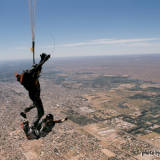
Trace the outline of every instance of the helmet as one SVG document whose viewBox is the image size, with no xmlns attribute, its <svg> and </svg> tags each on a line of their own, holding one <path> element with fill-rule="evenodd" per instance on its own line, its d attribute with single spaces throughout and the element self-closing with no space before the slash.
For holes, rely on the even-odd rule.
<svg viewBox="0 0 160 160">
<path fill-rule="evenodd" d="M 46 116 L 46 120 L 53 120 L 54 116 L 51 114 L 47 114 Z"/>
</svg>

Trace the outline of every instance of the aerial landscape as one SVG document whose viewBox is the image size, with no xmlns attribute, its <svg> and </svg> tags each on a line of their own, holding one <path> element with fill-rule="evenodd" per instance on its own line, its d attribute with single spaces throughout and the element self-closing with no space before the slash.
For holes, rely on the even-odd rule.
<svg viewBox="0 0 160 160">
<path fill-rule="evenodd" d="M 46 1 L 42 0 L 1 0 L 0 5 L 0 17 L 1 21 L 0 36 L 0 160 L 160 160 L 160 20 L 160 0 L 72 0 L 50 0 Z"/>
<path fill-rule="evenodd" d="M 19 115 L 20 111 L 31 103 L 28 97 L 28 93 L 24 89 L 16 80 L 14 73 L 19 70 L 22 62 L 5 63 L 1 64 L 0 75 L 0 97 L 1 105 L 0 120 L 1 124 L 0 129 L 0 159 L 8 160 L 15 159 L 34 160 L 38 159 L 42 160 L 47 159 L 54 160 L 85 160 L 115 160 L 150 159 L 156 160 L 160 158 L 160 111 L 159 107 L 160 103 L 160 97 L 159 64 L 157 63 L 160 59 L 159 55 L 136 55 L 132 56 L 105 56 L 101 57 L 61 58 L 56 59 L 52 58 L 48 64 L 46 64 L 40 78 L 41 88 L 42 92 L 41 95 L 45 110 L 45 114 L 50 113 L 54 114 L 56 119 L 68 117 L 68 121 L 61 124 L 57 124 L 48 135 L 37 140 L 27 140 L 23 131 L 20 127 L 22 119 Z M 28 120 L 32 120 L 36 110 L 32 110 Z M 30 63 L 25 61 L 23 68 L 29 67 Z"/>
</svg>

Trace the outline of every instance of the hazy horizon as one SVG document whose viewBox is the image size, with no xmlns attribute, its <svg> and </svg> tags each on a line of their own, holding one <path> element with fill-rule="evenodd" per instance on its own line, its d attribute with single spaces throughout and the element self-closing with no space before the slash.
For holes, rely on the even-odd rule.
<svg viewBox="0 0 160 160">
<path fill-rule="evenodd" d="M 138 54 L 115 54 L 111 55 L 113 54 L 105 55 L 89 55 L 83 56 L 85 55 L 79 56 L 70 56 L 64 57 L 66 56 L 61 57 L 55 56 L 54 58 L 54 55 L 50 54 L 52 59 L 58 60 L 69 59 L 87 58 L 88 56 L 88 58 L 95 57 L 122 57 L 122 56 L 126 57 L 130 56 L 128 57 L 133 56 L 160 56 L 160 53 L 138 53 L 140 54 L 136 53 Z M 17 61 L 31 61 L 31 63 L 33 62 L 32 55 L 30 58 L 26 58 L 12 59 L 0 59 L 0 63 L 10 62 Z M 40 56 L 38 57 L 37 53 L 35 59 L 36 60 L 38 64 L 39 59 L 40 61 Z"/>
</svg>

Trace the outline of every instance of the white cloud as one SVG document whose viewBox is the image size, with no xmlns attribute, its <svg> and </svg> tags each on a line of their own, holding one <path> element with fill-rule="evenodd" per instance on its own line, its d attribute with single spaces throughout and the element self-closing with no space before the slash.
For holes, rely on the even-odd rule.
<svg viewBox="0 0 160 160">
<path fill-rule="evenodd" d="M 43 52 L 53 55 L 53 57 L 63 57 L 76 56 L 80 56 L 109 55 L 116 55 L 127 54 L 125 55 L 134 54 L 141 54 L 160 53 L 160 38 L 155 38 L 151 37 L 153 38 L 139 38 L 119 39 L 97 39 L 72 43 L 59 44 L 53 45 L 44 45 L 46 46 L 36 44 L 36 55 L 39 59 L 39 55 Z M 5 53 L 7 54 L 3 54 L 1 58 L 7 59 L 12 58 L 12 59 L 19 58 L 31 58 L 32 56 L 29 45 L 25 45 L 27 46 L 21 46 L 10 48 L 3 50 L 0 51 Z M 15 54 L 10 54 L 13 53 Z"/>
<path fill-rule="evenodd" d="M 57 45 L 57 47 L 75 47 L 84 46 L 99 45 L 117 44 L 130 44 L 137 43 L 135 44 L 147 42 L 156 41 L 160 40 L 160 38 L 137 38 L 135 39 L 99 39 L 86 41 L 74 43 L 68 43 L 60 45 Z"/>
<path fill-rule="evenodd" d="M 83 41 L 75 43 L 69 43 L 58 45 L 56 45 L 56 56 L 81 56 L 108 55 L 116 55 L 127 54 L 125 55 L 134 54 L 145 54 L 160 53 L 160 38 L 132 38 L 128 39 L 98 39 L 87 41 Z"/>
</svg>

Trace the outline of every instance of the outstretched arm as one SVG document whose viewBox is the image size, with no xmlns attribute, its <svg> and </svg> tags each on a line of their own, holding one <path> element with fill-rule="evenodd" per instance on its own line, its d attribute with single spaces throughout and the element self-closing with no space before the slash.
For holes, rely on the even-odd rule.
<svg viewBox="0 0 160 160">
<path fill-rule="evenodd" d="M 43 67 L 42 66 L 50 57 L 50 55 L 46 55 L 45 53 L 41 53 L 43 54 L 39 56 L 41 56 L 41 60 L 40 60 L 39 64 L 36 65 L 36 69 L 37 68 Z"/>
<path fill-rule="evenodd" d="M 67 120 L 68 120 L 67 116 L 66 118 L 58 120 L 53 121 L 56 123 L 61 123 Z"/>
<path fill-rule="evenodd" d="M 41 53 L 43 54 L 39 56 L 41 56 L 41 59 L 39 63 L 33 66 L 33 69 L 30 70 L 30 72 L 34 72 L 32 73 L 39 71 L 41 71 L 41 68 L 44 63 L 50 58 L 50 55 L 46 55 L 45 53 Z"/>
<path fill-rule="evenodd" d="M 41 72 L 42 65 L 50 58 L 50 55 L 46 55 L 45 53 L 41 53 L 43 54 L 39 56 L 41 56 L 41 60 L 40 60 L 39 64 L 33 65 L 33 68 L 30 70 L 23 71 L 23 73 L 21 74 L 15 73 L 15 75 L 17 79 L 17 81 L 21 81 L 20 82 L 22 81 L 24 72 L 27 72 L 33 74 L 37 72 L 37 73 L 40 72 Z"/>
</svg>

